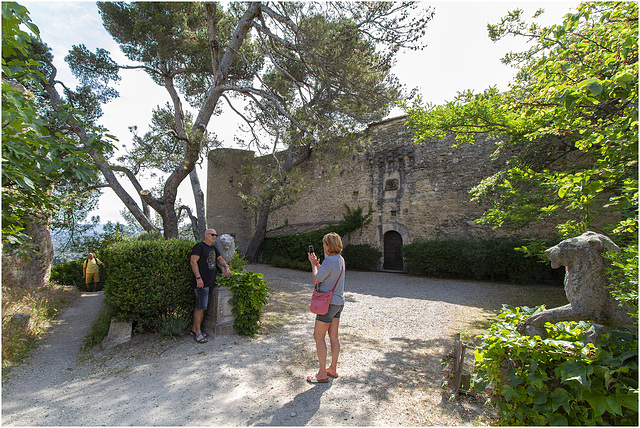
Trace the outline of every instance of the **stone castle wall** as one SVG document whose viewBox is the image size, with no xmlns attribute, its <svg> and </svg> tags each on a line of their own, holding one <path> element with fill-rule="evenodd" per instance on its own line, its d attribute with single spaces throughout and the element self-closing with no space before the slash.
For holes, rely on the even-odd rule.
<svg viewBox="0 0 640 428">
<path fill-rule="evenodd" d="M 285 233 L 306 230 L 316 225 L 339 222 L 345 214 L 345 204 L 353 209 L 361 206 L 366 214 L 370 205 L 374 213 L 372 222 L 361 231 L 353 232 L 346 243 L 371 245 L 386 253 L 385 241 L 391 231 L 404 245 L 417 241 L 469 238 L 488 238 L 507 235 L 486 226 L 476 224 L 474 220 L 482 214 L 482 208 L 470 201 L 469 191 L 483 179 L 496 171 L 498 167 L 489 159 L 495 148 L 490 140 L 479 140 L 475 144 L 452 147 L 453 139 L 429 142 L 420 145 L 412 142 L 413 134 L 406 127 L 406 116 L 370 125 L 362 138 L 370 140 L 366 149 L 347 158 L 328 160 L 312 156 L 311 161 L 304 164 L 302 171 L 309 184 L 295 204 L 279 209 L 270 215 L 269 229 L 281 228 L 270 233 Z M 253 214 L 242 208 L 237 192 L 237 179 L 241 165 L 252 157 L 252 152 L 230 149 L 216 149 L 209 154 L 209 179 L 207 206 L 207 222 L 221 233 L 228 233 L 234 236 L 239 250 L 245 249 L 253 232 Z M 525 232 L 530 237 L 543 230 L 539 228 Z"/>
</svg>

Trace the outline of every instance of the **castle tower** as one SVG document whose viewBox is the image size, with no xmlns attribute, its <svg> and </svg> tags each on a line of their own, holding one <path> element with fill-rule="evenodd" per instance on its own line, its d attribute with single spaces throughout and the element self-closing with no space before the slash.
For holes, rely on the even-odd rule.
<svg viewBox="0 0 640 428">
<path fill-rule="evenodd" d="M 242 185 L 241 181 L 242 177 L 241 168 L 254 158 L 254 151 L 226 148 L 220 148 L 208 152 L 207 190 L 206 205 L 207 209 L 206 216 L 207 227 L 216 229 L 218 234 L 228 234 L 234 237 L 236 248 L 239 252 L 246 251 L 250 239 L 253 233 L 253 213 L 243 207 L 239 192 L 250 193 L 250 189 Z"/>
</svg>

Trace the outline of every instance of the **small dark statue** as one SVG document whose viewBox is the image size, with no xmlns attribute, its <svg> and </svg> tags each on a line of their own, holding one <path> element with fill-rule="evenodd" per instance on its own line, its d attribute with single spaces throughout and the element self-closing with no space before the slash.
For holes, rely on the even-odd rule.
<svg viewBox="0 0 640 428">
<path fill-rule="evenodd" d="M 631 325 L 634 321 L 628 313 L 628 308 L 615 299 L 606 287 L 607 283 L 605 267 L 605 260 L 600 253 L 607 251 L 620 252 L 620 248 L 608 237 L 594 232 L 586 232 L 580 236 L 565 240 L 545 251 L 554 268 L 566 266 L 564 285 L 567 298 L 570 303 L 564 306 L 547 310 L 531 316 L 517 326 L 517 330 L 522 334 L 530 336 L 537 335 L 544 339 L 548 336 L 544 326 L 545 322 L 554 323 L 565 321 L 592 321 L 595 325 L 584 334 L 587 341 L 595 344 L 601 335 L 615 327 L 626 327 Z"/>
</svg>

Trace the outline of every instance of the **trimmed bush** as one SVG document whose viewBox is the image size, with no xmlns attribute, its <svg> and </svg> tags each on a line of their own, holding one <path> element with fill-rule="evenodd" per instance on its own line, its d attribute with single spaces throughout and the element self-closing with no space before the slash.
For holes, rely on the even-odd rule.
<svg viewBox="0 0 640 428">
<path fill-rule="evenodd" d="M 382 255 L 382 252 L 375 248 L 368 245 L 347 245 L 343 250 L 342 254 L 345 260 L 346 269 L 370 271 L 376 270 L 378 262 Z"/>
<path fill-rule="evenodd" d="M 174 239 L 172 240 L 139 240 L 118 242 L 106 249 L 103 256 L 105 264 L 109 267 L 109 274 L 105 286 L 105 297 L 112 306 L 114 318 L 118 321 L 131 321 L 139 331 L 154 330 L 168 318 L 188 316 L 195 306 L 195 296 L 192 289 L 191 278 L 192 274 L 189 264 L 189 260 L 194 241 Z"/>
<path fill-rule="evenodd" d="M 600 338 L 597 346 L 583 343 L 583 331 L 591 325 L 584 322 L 564 322 L 545 325 L 549 334 L 549 339 L 523 336 L 516 331 L 516 325 L 543 308 L 517 308 L 505 306 L 487 334 L 481 336 L 482 342 L 475 352 L 476 366 L 473 376 L 473 386 L 479 392 L 491 385 L 492 401 L 499 409 L 499 416 L 503 425 L 621 425 L 636 426 L 638 421 L 638 338 L 627 331 L 615 331 Z"/>
<path fill-rule="evenodd" d="M 419 275 L 489 281 L 503 281 L 532 284 L 547 283 L 562 284 L 562 271 L 551 269 L 550 264 L 534 257 L 528 257 L 523 253 L 514 249 L 523 246 L 525 242 L 511 239 L 494 239 L 492 240 L 457 240 L 420 242 L 407 245 L 402 248 L 407 270 L 411 273 Z"/>
<path fill-rule="evenodd" d="M 271 265 L 275 267 L 302 270 L 310 270 L 311 266 L 309 260 L 301 261 L 297 261 L 299 260 L 294 261 L 278 255 L 272 257 L 271 261 Z"/>
<path fill-rule="evenodd" d="M 171 240 L 141 240 L 125 241 L 114 244 L 105 251 L 104 260 L 109 267 L 110 271 L 105 290 L 105 295 L 112 310 L 113 317 L 118 321 L 132 321 L 137 331 L 157 331 L 162 337 L 172 337 L 185 332 L 190 325 L 196 301 L 193 291 L 192 276 L 189 260 L 195 241 L 180 239 Z M 241 335 L 256 335 L 263 305 L 267 300 L 267 288 L 260 275 L 250 272 L 241 272 L 233 271 L 229 278 L 218 273 L 217 286 L 228 286 L 234 295 L 231 300 L 232 310 L 235 317 L 234 328 Z M 230 264 L 233 269 L 241 269 L 246 262 L 236 254 Z"/>
</svg>

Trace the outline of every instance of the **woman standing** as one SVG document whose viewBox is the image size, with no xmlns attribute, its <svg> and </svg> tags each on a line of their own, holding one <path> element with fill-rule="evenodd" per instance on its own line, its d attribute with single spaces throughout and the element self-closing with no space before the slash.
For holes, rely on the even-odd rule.
<svg viewBox="0 0 640 428">
<path fill-rule="evenodd" d="M 344 296 L 344 260 L 340 254 L 343 248 L 342 240 L 338 234 L 331 232 L 323 237 L 323 244 L 325 259 L 321 265 L 315 253 L 308 253 L 308 258 L 311 263 L 313 278 L 319 292 L 329 292 L 335 286 L 328 313 L 324 315 L 316 315 L 314 335 L 319 364 L 319 369 L 316 375 L 307 376 L 307 381 L 311 383 L 325 383 L 329 381 L 329 377 L 338 378 L 337 365 L 340 346 L 338 331 L 340 316 L 345 303 Z M 331 352 L 331 365 L 326 368 L 327 350 L 325 339 L 327 331 L 329 335 Z"/>
</svg>

